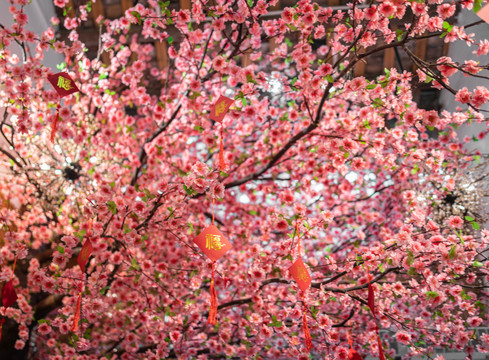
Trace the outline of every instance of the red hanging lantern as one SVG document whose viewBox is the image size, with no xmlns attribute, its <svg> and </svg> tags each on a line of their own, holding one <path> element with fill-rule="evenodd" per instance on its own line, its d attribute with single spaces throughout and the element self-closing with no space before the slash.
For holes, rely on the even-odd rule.
<svg viewBox="0 0 489 360">
<path fill-rule="evenodd" d="M 210 291 L 210 308 L 209 312 L 208 323 L 212 325 L 216 324 L 217 320 L 217 294 L 215 288 L 214 271 L 215 273 L 215 262 L 220 258 L 233 247 L 220 231 L 213 224 L 205 229 L 192 241 L 212 260 L 212 267 Z"/>
</svg>

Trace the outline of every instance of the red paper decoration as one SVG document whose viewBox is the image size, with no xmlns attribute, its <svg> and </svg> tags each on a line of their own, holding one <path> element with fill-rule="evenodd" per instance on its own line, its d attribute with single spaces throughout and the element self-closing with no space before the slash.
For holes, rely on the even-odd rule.
<svg viewBox="0 0 489 360">
<path fill-rule="evenodd" d="M 52 85 L 57 92 L 60 97 L 61 98 L 80 91 L 74 82 L 68 74 L 69 73 L 62 72 L 61 73 L 53 74 L 47 76 L 48 80 Z M 60 104 L 58 101 L 56 115 L 52 125 L 52 129 L 50 137 L 50 140 L 53 144 L 55 136 L 59 119 L 59 114 Z"/>
<path fill-rule="evenodd" d="M 7 308 L 11 306 L 16 302 L 17 298 L 18 298 L 13 285 L 13 280 L 9 280 L 4 286 L 2 290 L 2 300 L 3 306 Z"/>
<path fill-rule="evenodd" d="M 291 275 L 294 279 L 299 287 L 303 292 L 307 290 L 312 280 L 310 275 L 308 271 L 301 258 L 298 258 L 289 269 Z"/>
<path fill-rule="evenodd" d="M 211 119 L 220 123 L 224 118 L 230 107 L 234 102 L 234 100 L 227 97 L 221 95 L 216 102 L 212 105 L 210 113 L 210 117 Z"/>
<path fill-rule="evenodd" d="M 223 171 L 226 169 L 226 165 L 224 157 L 223 136 L 223 126 L 222 121 L 224 118 L 230 107 L 234 102 L 234 100 L 221 95 L 216 102 L 212 105 L 210 113 L 210 118 L 215 121 L 221 123 L 220 137 L 219 161 L 218 166 L 219 170 Z M 221 76 L 219 79 L 221 80 Z"/>
<path fill-rule="evenodd" d="M 216 226 L 212 225 L 202 231 L 193 241 L 212 261 L 216 261 L 232 248 L 232 246 L 229 242 L 219 230 Z"/>
<path fill-rule="evenodd" d="M 14 260 L 14 261 L 11 278 L 10 279 L 4 286 L 2 290 L 2 303 L 5 308 L 9 308 L 11 306 L 16 302 L 18 297 L 17 296 L 13 283 L 13 278 L 17 260 L 17 255 Z M 2 318 L 0 322 L 0 340 L 1 342 L 2 334 L 2 328 L 6 318 Z"/>
<path fill-rule="evenodd" d="M 215 268 L 215 262 L 220 258 L 233 247 L 213 223 L 212 225 L 203 230 L 193 241 L 212 261 L 212 267 L 210 291 L 210 306 L 208 320 L 208 324 L 215 325 L 217 321 L 217 294 L 215 288 L 215 282 L 214 278 Z M 212 222 L 214 223 L 214 213 Z"/>
<path fill-rule="evenodd" d="M 87 238 L 78 256 L 77 261 L 82 273 L 81 276 L 81 280 L 79 293 L 76 306 L 75 311 L 73 322 L 71 329 L 72 333 L 73 332 L 77 331 L 79 322 L 81 314 L 81 306 L 83 287 L 84 289 L 83 281 L 84 277 L 85 267 L 89 259 L 89 258 L 93 251 L 93 247 L 91 243 L 90 239 L 87 235 Z M 92 225 L 92 220 L 90 220 L 89 225 L 88 234 L 90 233 Z"/>
<path fill-rule="evenodd" d="M 69 74 L 65 72 L 60 72 L 62 73 L 52 74 L 47 76 L 48 80 L 52 85 L 61 98 L 80 91 L 78 88 Z"/>
<path fill-rule="evenodd" d="M 376 333 L 379 351 L 379 359 L 381 360 L 385 360 L 382 343 L 380 338 L 379 331 L 378 322 L 375 307 L 375 295 L 373 287 L 371 284 L 371 275 L 370 275 L 368 267 L 367 268 L 367 274 L 369 283 L 368 284 L 368 297 L 367 302 L 370 309 L 374 317 L 375 322 L 376 326 Z"/>
<path fill-rule="evenodd" d="M 307 321 L 307 310 L 304 297 L 307 290 L 312 280 L 310 275 L 301 258 L 301 244 L 299 228 L 299 218 L 296 221 L 296 233 L 298 238 L 297 242 L 298 246 L 298 258 L 292 265 L 289 269 L 289 271 L 301 290 L 301 298 L 303 305 L 303 327 L 305 342 L 306 349 L 310 352 L 312 345 L 312 340 L 308 326 Z"/>
</svg>

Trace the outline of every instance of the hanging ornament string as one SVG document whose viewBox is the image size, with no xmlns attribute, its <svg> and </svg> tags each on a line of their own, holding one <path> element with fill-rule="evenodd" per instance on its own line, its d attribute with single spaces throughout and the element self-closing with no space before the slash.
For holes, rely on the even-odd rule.
<svg viewBox="0 0 489 360">
<path fill-rule="evenodd" d="M 350 347 L 348 356 L 349 360 L 363 360 L 361 356 L 358 353 L 353 347 L 353 341 L 351 336 L 347 331 L 347 335 L 348 343 Z"/>
<path fill-rule="evenodd" d="M 84 287 L 84 283 L 85 267 L 91 254 L 93 251 L 93 247 L 90 240 L 91 230 L 93 221 L 91 218 L 88 223 L 88 228 L 86 240 L 79 254 L 77 261 L 80 267 L 81 271 L 81 275 L 79 291 L 75 311 L 73 322 L 71 329 L 72 332 L 76 332 L 78 329 L 81 314 L 81 310 L 82 294 Z"/>
<path fill-rule="evenodd" d="M 13 285 L 13 280 L 17 259 L 17 254 L 15 257 L 11 276 L 9 280 L 4 286 L 2 290 L 2 303 L 3 305 L 6 309 L 13 305 L 17 300 L 17 295 L 15 289 Z M 1 342 L 2 334 L 2 328 L 5 321 L 5 320 L 4 316 L 0 321 L 0 340 Z"/>
</svg>

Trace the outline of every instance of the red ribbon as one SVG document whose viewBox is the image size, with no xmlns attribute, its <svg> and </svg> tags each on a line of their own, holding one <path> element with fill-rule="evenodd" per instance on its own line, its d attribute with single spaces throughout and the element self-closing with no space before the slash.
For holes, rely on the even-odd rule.
<svg viewBox="0 0 489 360">
<path fill-rule="evenodd" d="M 379 359 L 381 360 L 385 360 L 382 343 L 380 337 L 377 317 L 375 309 L 375 295 L 373 287 L 371 284 L 371 276 L 369 272 L 369 268 L 367 266 L 368 286 L 368 297 L 367 302 L 370 309 L 374 317 L 376 328 L 375 327 L 379 351 Z"/>
<path fill-rule="evenodd" d="M 82 294 L 84 286 L 83 283 L 84 277 L 85 267 L 91 254 L 93 251 L 93 247 L 90 240 L 89 236 L 91 232 L 93 221 L 91 218 L 89 221 L 89 227 L 87 233 L 87 238 L 78 256 L 77 261 L 79 266 L 81 270 L 81 276 L 80 289 L 75 310 L 75 313 L 72 326 L 70 331 L 74 332 L 78 330 L 78 325 L 80 320 L 81 312 L 81 308 Z"/>
<path fill-rule="evenodd" d="M 211 282 L 210 289 L 210 306 L 208 319 L 208 323 L 212 325 L 215 325 L 217 321 L 217 294 L 215 288 L 215 281 L 214 277 L 215 269 L 215 261 L 213 261 L 212 264 Z"/>
<path fill-rule="evenodd" d="M 305 340 L 305 345 L 308 352 L 310 352 L 312 347 L 312 340 L 309 329 L 307 321 L 307 314 L 306 316 L 307 309 L 305 303 L 304 297 L 304 293 L 302 293 L 303 311 L 303 329 Z"/>
<path fill-rule="evenodd" d="M 55 136 L 57 131 L 57 127 L 59 119 L 59 115 L 60 103 L 58 103 L 56 113 L 55 118 L 52 124 L 52 128 L 50 138 L 51 143 L 54 143 Z"/>
<path fill-rule="evenodd" d="M 12 272 L 10 279 L 4 286 L 2 290 L 2 303 L 5 308 L 9 308 L 11 306 L 16 302 L 18 297 L 17 296 L 15 289 L 13 285 L 13 278 L 17 260 L 17 255 L 14 260 L 14 262 Z M 6 318 L 2 318 L 0 322 L 0 340 L 1 342 L 2 334 L 2 328 Z"/>
<path fill-rule="evenodd" d="M 220 171 L 224 171 L 226 168 L 226 164 L 224 156 L 223 139 L 223 125 L 221 122 L 220 140 L 219 159 L 219 163 L 218 167 Z"/>
</svg>

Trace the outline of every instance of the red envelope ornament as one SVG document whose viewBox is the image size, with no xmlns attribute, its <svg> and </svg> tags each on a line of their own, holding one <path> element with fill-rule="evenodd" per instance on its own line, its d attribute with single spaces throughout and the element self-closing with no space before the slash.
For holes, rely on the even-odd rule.
<svg viewBox="0 0 489 360">
<path fill-rule="evenodd" d="M 93 251 L 93 247 L 89 238 L 87 238 L 78 256 L 77 261 L 83 273 L 85 270 L 85 266 L 90 256 Z"/>
<path fill-rule="evenodd" d="M 17 295 L 14 288 L 12 279 L 11 281 L 10 279 L 4 286 L 2 290 L 2 302 L 3 306 L 7 308 L 11 306 L 15 303 L 17 299 Z"/>
<path fill-rule="evenodd" d="M 62 73 L 52 74 L 47 76 L 48 80 L 52 85 L 61 98 L 80 91 L 71 77 L 65 72 L 60 72 Z"/>
<path fill-rule="evenodd" d="M 216 261 L 224 255 L 228 251 L 233 247 L 229 242 L 219 230 L 216 226 L 212 225 L 202 231 L 193 241 L 212 261 Z"/>
<path fill-rule="evenodd" d="M 303 292 L 307 290 L 312 280 L 310 275 L 308 271 L 301 258 L 298 258 L 289 269 L 291 275 L 294 279 L 299 287 Z"/>
<path fill-rule="evenodd" d="M 78 256 L 77 261 L 80 268 L 82 272 L 81 277 L 80 289 L 75 309 L 75 313 L 71 330 L 73 332 L 77 331 L 79 320 L 80 322 L 81 310 L 82 294 L 84 286 L 83 283 L 83 274 L 85 271 L 85 267 L 87 263 L 89 258 L 93 251 L 93 247 L 88 236 Z M 91 222 L 90 224 L 89 233 L 91 228 Z"/>
<path fill-rule="evenodd" d="M 215 121 L 220 122 L 223 120 L 230 107 L 234 102 L 234 100 L 227 97 L 221 95 L 218 99 L 212 106 L 210 112 L 210 118 Z"/>
</svg>

